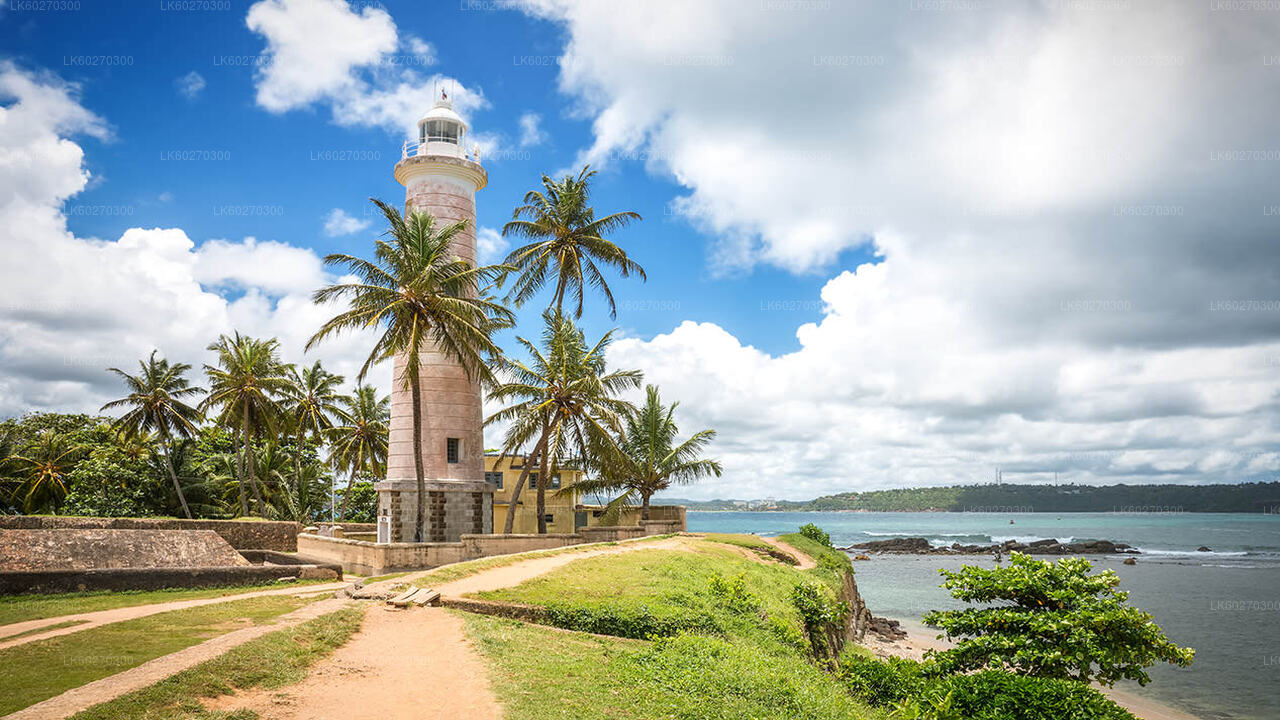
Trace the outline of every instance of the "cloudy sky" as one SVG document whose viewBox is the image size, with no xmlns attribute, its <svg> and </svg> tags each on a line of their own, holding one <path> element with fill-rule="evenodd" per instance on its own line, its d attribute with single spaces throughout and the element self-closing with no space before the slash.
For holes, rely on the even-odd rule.
<svg viewBox="0 0 1280 720">
<path fill-rule="evenodd" d="M 989 481 L 1000 467 L 1009 482 L 1198 482 L 1275 480 L 1280 471 L 1280 13 L 1273 3 L 1050 0 L 1020 4 L 964 0 L 464 0 L 438 3 L 325 0 L 160 0 L 122 11 L 116 2 L 0 0 L 0 417 L 35 410 L 92 411 L 121 390 L 102 368 L 131 365 L 152 349 L 199 366 L 219 332 L 280 336 L 287 356 L 354 372 L 366 339 L 352 336 L 303 357 L 301 346 L 327 314 L 308 295 L 331 278 L 320 259 L 333 250 L 364 252 L 379 229 L 366 198 L 402 198 L 391 172 L 403 141 L 438 87 L 450 88 L 484 153 L 491 183 L 478 197 L 482 250 L 492 260 L 507 248 L 497 231 L 540 174 L 598 167 L 597 209 L 640 211 L 645 221 L 615 236 L 648 270 L 649 282 L 617 281 L 617 322 L 596 299 L 584 321 L 592 335 L 618 327 L 613 364 L 640 369 L 680 406 L 684 429 L 716 428 L 725 477 L 678 493 L 690 497 L 809 497 L 833 491 Z M 524 310 L 518 334 L 537 332 L 537 307 Z"/>
</svg>

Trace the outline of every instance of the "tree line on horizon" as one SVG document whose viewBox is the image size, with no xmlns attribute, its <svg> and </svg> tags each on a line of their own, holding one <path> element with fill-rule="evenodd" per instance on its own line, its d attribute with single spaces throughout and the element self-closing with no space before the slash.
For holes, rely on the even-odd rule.
<svg viewBox="0 0 1280 720">
<path fill-rule="evenodd" d="M 547 481 L 561 466 L 584 470 L 590 476 L 576 490 L 613 495 L 605 518 L 617 518 L 624 507 L 639 505 L 646 520 L 653 493 L 722 472 L 718 462 L 700 456 L 716 432 L 702 429 L 681 441 L 673 415 L 678 403 L 664 404 L 656 386 L 644 386 L 645 401 L 638 407 L 623 397 L 644 384 L 640 370 L 608 370 L 604 359 L 613 331 L 590 343 L 575 321 L 583 315 L 587 288 L 600 292 L 616 318 L 616 304 L 602 269 L 645 278 L 644 269 L 606 236 L 641 217 L 632 211 L 597 216 L 590 202 L 591 169 L 558 180 L 542 175 L 542 188 L 528 192 L 502 234 L 529 240 L 498 265 L 474 265 L 452 253 L 452 243 L 469 227 L 466 220 L 442 226 L 429 212 L 405 212 L 373 198 L 388 226 L 369 258 L 339 253 L 325 257 L 326 266 L 339 270 L 345 281 L 316 290 L 313 301 L 342 307 L 306 342 L 306 351 L 343 332 L 376 330 L 377 337 L 356 376 L 352 395 L 338 391 L 346 380 L 316 363 L 301 368 L 281 361 L 279 341 L 230 333 L 208 346 L 216 359 L 203 367 L 207 388 L 196 386 L 188 376 L 193 366 L 151 353 L 135 374 L 111 367 L 128 392 L 102 409 L 125 411 L 118 419 L 43 413 L 0 422 L 0 490 L 11 511 L 280 518 L 308 522 L 330 515 L 345 520 L 371 520 L 377 506 L 371 482 L 385 477 L 390 400 L 363 383 L 371 367 L 400 355 L 407 358 L 396 384 L 411 391 L 417 506 L 415 539 L 422 540 L 425 526 L 425 477 L 420 435 L 426 421 L 419 391 L 422 352 L 431 348 L 453 359 L 503 407 L 484 422 L 506 424 L 500 455 L 528 455 L 511 503 L 516 505 L 534 467 L 538 531 L 544 534 Z M 495 343 L 495 333 L 515 326 L 515 311 L 548 286 L 553 290 L 539 339 L 516 338 L 528 361 L 509 356 Z M 336 473 L 347 477 L 339 510 L 331 484 Z M 515 514 L 508 513 L 504 532 L 511 533 Z M 505 298 L 496 294 L 511 279 Z"/>
</svg>

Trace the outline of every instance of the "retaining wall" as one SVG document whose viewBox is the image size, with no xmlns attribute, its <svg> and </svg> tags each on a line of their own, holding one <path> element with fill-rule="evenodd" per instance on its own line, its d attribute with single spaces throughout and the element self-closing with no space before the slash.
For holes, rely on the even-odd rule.
<svg viewBox="0 0 1280 720">
<path fill-rule="evenodd" d="M 338 580 L 340 576 L 337 566 L 325 565 L 273 565 L 249 566 L 186 568 L 119 568 L 80 570 L 52 570 L 0 573 L 0 595 L 63 593 L 108 590 L 114 591 L 266 584 L 284 578 L 312 579 L 317 578 Z"/>
<path fill-rule="evenodd" d="M 264 549 L 285 552 L 297 551 L 296 537 L 301 528 L 299 524 L 291 522 L 240 520 L 191 520 L 171 518 L 112 518 L 65 516 L 21 516 L 0 516 L 0 530 L 34 530 L 38 529 L 67 530 L 105 529 L 110 530 L 213 530 L 235 549 Z"/>
<path fill-rule="evenodd" d="M 682 531 L 682 524 L 677 521 L 650 521 L 639 526 L 585 528 L 574 534 L 484 535 L 463 535 L 458 543 L 391 543 L 383 544 L 346 538 L 333 538 L 304 533 L 297 536 L 299 553 L 326 562 L 340 564 L 346 572 L 363 575 L 372 575 L 433 568 L 443 565 L 486 557 L 589 543 L 617 541 Z"/>
</svg>

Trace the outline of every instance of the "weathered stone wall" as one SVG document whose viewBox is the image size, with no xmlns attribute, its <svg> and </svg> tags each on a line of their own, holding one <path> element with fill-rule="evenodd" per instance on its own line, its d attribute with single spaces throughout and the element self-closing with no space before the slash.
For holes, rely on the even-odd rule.
<svg viewBox="0 0 1280 720">
<path fill-rule="evenodd" d="M 492 533 L 492 509 L 493 487 L 485 482 L 430 481 L 424 483 L 427 492 L 425 542 L 458 542 L 463 535 Z M 417 502 L 416 483 L 411 480 L 390 480 L 376 483 L 379 500 L 379 516 L 391 518 L 391 542 L 413 542 L 416 523 Z"/>
<path fill-rule="evenodd" d="M 14 572 L 54 570 L 85 570 L 111 568 L 169 568 L 249 566 L 249 562 L 216 533 L 210 530 L 58 529 L 0 530 L 0 572 Z"/>
<path fill-rule="evenodd" d="M 0 595 L 79 592 L 101 590 L 155 590 L 167 588 L 183 588 L 265 584 L 284 578 L 315 579 L 340 579 L 339 571 L 332 566 L 247 565 L 238 567 L 169 568 L 126 568 L 79 570 L 56 570 L 25 572 L 0 572 Z"/>
<path fill-rule="evenodd" d="M 664 522 L 640 527 L 606 527 L 584 528 L 582 532 L 571 534 L 496 535 L 492 534 L 463 535 L 458 543 L 401 543 L 379 544 L 359 540 L 331 538 L 305 533 L 298 536 L 299 554 L 342 565 L 346 572 L 364 575 L 372 575 L 430 568 L 485 557 L 590 543 L 619 541 L 672 532 L 672 523 Z"/>
<path fill-rule="evenodd" d="M 300 524 L 289 522 L 238 520 L 192 520 L 169 518 L 114 518 L 55 516 L 0 516 L 0 530 L 67 529 L 169 530 L 213 530 L 235 549 L 266 549 L 292 553 L 297 550 L 296 537 L 301 528 Z"/>
</svg>

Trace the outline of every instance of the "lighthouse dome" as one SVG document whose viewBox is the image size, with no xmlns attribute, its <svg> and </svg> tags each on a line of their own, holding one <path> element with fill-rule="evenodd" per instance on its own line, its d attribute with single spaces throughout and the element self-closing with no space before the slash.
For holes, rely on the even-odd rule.
<svg viewBox="0 0 1280 720">
<path fill-rule="evenodd" d="M 418 122 L 420 143 L 433 142 L 444 142 L 457 144 L 466 131 L 467 127 L 464 121 L 453 109 L 452 101 L 448 98 L 447 93 L 442 91 L 434 105 Z"/>
</svg>

